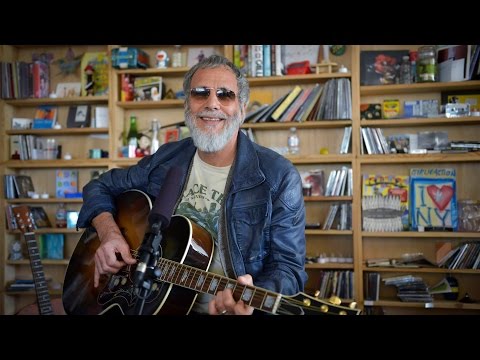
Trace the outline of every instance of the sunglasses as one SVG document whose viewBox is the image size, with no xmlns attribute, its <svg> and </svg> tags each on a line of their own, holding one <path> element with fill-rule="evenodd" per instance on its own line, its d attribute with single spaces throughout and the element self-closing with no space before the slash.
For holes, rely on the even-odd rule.
<svg viewBox="0 0 480 360">
<path fill-rule="evenodd" d="M 220 103 L 225 104 L 229 104 L 234 101 L 235 101 L 236 95 L 234 92 L 225 88 L 219 88 L 215 89 L 206 87 L 195 87 L 190 90 L 190 94 L 192 98 L 199 101 L 203 101 L 207 100 L 210 95 L 211 90 L 215 90 L 215 93 Z"/>
</svg>

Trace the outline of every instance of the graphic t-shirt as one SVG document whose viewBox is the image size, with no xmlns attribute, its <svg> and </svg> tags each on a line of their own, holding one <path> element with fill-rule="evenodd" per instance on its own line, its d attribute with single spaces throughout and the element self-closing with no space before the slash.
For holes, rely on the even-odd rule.
<svg viewBox="0 0 480 360">
<path fill-rule="evenodd" d="M 216 167 L 208 164 L 201 160 L 197 152 L 195 155 L 191 173 L 181 201 L 175 213 L 180 214 L 188 218 L 205 229 L 211 234 L 212 238 L 215 243 L 213 257 L 208 272 L 215 273 L 224 276 L 225 272 L 221 264 L 217 248 L 218 221 L 224 198 L 225 185 L 231 166 L 221 167 Z M 199 313 L 208 313 L 208 303 L 213 297 L 213 295 L 199 293 L 192 310 Z"/>
</svg>

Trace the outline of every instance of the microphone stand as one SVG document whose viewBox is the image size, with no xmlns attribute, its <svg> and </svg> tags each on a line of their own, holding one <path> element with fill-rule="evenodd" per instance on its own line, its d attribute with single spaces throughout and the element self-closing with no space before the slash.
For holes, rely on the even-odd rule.
<svg viewBox="0 0 480 360">
<path fill-rule="evenodd" d="M 135 290 L 137 293 L 137 300 L 135 306 L 135 314 L 142 315 L 145 302 L 151 291 L 153 280 L 159 276 L 159 270 L 156 266 L 160 256 L 160 244 L 162 240 L 161 223 L 156 221 L 151 227 L 151 231 L 144 240 L 139 250 L 140 256 L 140 260 L 137 266 L 141 267 L 139 271 L 136 272 L 136 277 L 134 280 Z"/>
</svg>

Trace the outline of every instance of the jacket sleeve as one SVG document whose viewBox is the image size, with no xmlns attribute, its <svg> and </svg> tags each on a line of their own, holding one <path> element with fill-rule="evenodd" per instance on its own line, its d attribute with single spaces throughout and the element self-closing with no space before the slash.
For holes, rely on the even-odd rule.
<svg viewBox="0 0 480 360">
<path fill-rule="evenodd" d="M 306 253 L 305 226 L 305 208 L 303 198 L 301 177 L 296 169 L 292 165 L 283 176 L 278 188 L 273 197 L 271 226 L 270 231 L 270 239 L 271 243 L 270 254 L 265 260 L 263 270 L 258 277 L 253 279 L 255 285 L 263 288 L 270 289 L 286 295 L 292 295 L 304 290 L 304 286 L 307 279 L 307 275 L 304 269 Z"/>
<path fill-rule="evenodd" d="M 147 192 L 149 173 L 149 164 L 151 161 L 151 157 L 144 157 L 138 164 L 126 169 L 113 169 L 103 174 L 97 179 L 92 180 L 83 187 L 83 204 L 79 216 L 77 227 L 82 228 L 90 227 L 92 219 L 103 212 L 111 212 L 114 216 L 116 211 L 115 204 L 115 197 L 125 191 L 132 189 L 136 189 Z"/>
</svg>

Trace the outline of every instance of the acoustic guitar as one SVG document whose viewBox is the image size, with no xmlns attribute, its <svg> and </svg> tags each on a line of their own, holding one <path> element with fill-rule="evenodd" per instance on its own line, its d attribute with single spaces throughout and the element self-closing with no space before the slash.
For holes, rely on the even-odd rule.
<svg viewBox="0 0 480 360">
<path fill-rule="evenodd" d="M 189 313 L 198 293 L 214 294 L 227 288 L 231 289 L 235 300 L 241 299 L 247 304 L 266 313 L 286 315 L 358 315 L 360 310 L 318 299 L 302 293 L 290 297 L 254 286 L 243 285 L 232 279 L 216 274 L 207 272 L 214 249 L 214 244 L 208 232 L 184 216 L 173 215 L 170 224 L 163 234 L 162 245 L 162 255 L 156 264 L 157 274 L 144 303 L 142 314 L 152 314 L 184 315 Z M 96 232 L 86 229 L 72 254 L 65 276 L 63 292 L 63 304 L 67 314 L 109 314 L 136 315 L 136 302 L 140 300 L 137 290 L 132 280 L 137 264 L 124 266 L 117 274 L 101 275 L 99 287 L 94 288 L 93 283 L 95 266 L 94 255 L 100 244 Z M 138 259 L 138 252 L 148 225 L 148 216 L 152 207 L 152 202 L 146 194 L 137 190 L 129 190 L 116 198 L 117 213 L 115 220 L 131 249 L 132 256 Z"/>
<path fill-rule="evenodd" d="M 65 315 L 62 302 L 60 298 L 51 300 L 45 276 L 35 235 L 31 211 L 27 205 L 17 206 L 12 208 L 15 219 L 18 227 L 23 234 L 27 247 L 33 278 L 37 302 L 29 305 L 20 310 L 16 315 Z"/>
</svg>

